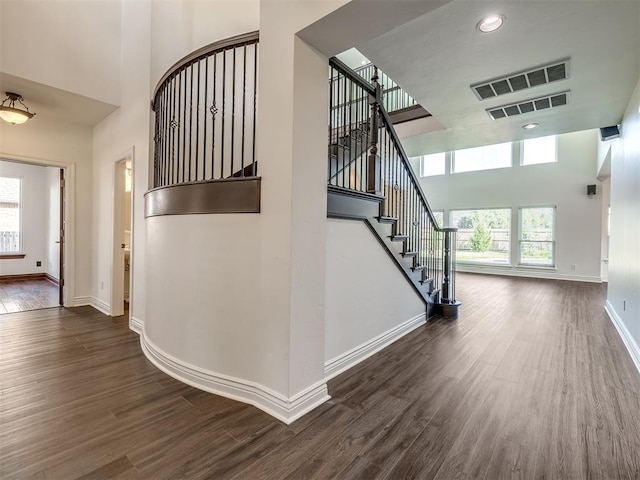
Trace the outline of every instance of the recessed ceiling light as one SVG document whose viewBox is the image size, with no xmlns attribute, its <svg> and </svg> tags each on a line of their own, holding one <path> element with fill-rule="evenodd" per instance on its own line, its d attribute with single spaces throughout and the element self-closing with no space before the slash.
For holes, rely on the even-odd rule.
<svg viewBox="0 0 640 480">
<path fill-rule="evenodd" d="M 503 15 L 495 14 L 486 17 L 479 21 L 476 27 L 479 32 L 485 33 L 489 33 L 495 31 L 503 25 L 505 18 Z"/>
<path fill-rule="evenodd" d="M 364 59 L 360 62 L 362 64 L 360 65 L 364 65 L 363 66 L 369 63 L 366 59 Z"/>
<path fill-rule="evenodd" d="M 528 123 L 524 125 L 523 124 L 522 128 L 528 130 L 537 128 L 540 125 L 537 123 Z"/>
</svg>

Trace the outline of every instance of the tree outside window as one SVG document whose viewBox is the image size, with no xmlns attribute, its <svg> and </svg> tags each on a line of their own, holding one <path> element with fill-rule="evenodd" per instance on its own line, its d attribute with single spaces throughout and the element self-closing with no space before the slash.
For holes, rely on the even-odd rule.
<svg viewBox="0 0 640 480">
<path fill-rule="evenodd" d="M 451 212 L 451 226 L 458 228 L 456 252 L 458 262 L 501 264 L 510 264 L 510 227 L 511 209 L 501 209 L 458 210 Z"/>
<path fill-rule="evenodd" d="M 537 207 L 533 208 L 520 208 L 520 255 L 519 262 L 521 265 L 544 266 L 550 267 L 555 265 L 555 207 Z"/>
</svg>

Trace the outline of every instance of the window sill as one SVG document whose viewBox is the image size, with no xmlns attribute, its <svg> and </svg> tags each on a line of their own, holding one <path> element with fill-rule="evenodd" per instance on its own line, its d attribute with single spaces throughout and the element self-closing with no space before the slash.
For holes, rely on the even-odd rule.
<svg viewBox="0 0 640 480">
<path fill-rule="evenodd" d="M 492 263 L 470 262 L 465 262 L 457 261 L 455 265 L 464 266 L 493 267 L 503 269 L 530 270 L 536 270 L 557 271 L 557 268 L 554 266 L 547 266 L 525 265 L 520 264 L 516 265 L 507 264 L 503 263 Z"/>
<path fill-rule="evenodd" d="M 25 258 L 26 254 L 0 254 L 0 260 L 5 259 L 21 259 Z"/>
<path fill-rule="evenodd" d="M 456 261 L 456 265 L 473 266 L 484 266 L 507 268 L 513 268 L 512 264 L 504 263 L 481 262 L 463 261 Z"/>
<path fill-rule="evenodd" d="M 545 266 L 539 265 L 541 266 L 535 265 L 520 264 L 515 267 L 517 268 L 525 269 L 544 270 L 555 271 L 558 269 L 554 266 Z"/>
</svg>

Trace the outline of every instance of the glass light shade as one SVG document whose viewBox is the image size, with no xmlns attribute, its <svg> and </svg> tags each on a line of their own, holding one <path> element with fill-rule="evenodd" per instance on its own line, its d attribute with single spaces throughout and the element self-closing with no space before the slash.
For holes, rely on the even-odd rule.
<svg viewBox="0 0 640 480">
<path fill-rule="evenodd" d="M 32 115 L 34 114 L 18 109 L 4 106 L 0 106 L 0 117 L 4 120 L 9 123 L 16 124 L 22 124 L 34 116 Z"/>
<path fill-rule="evenodd" d="M 505 17 L 502 15 L 492 15 L 483 19 L 477 24 L 477 28 L 480 32 L 485 33 L 489 33 L 494 31 L 501 27 L 504 21 Z"/>
</svg>

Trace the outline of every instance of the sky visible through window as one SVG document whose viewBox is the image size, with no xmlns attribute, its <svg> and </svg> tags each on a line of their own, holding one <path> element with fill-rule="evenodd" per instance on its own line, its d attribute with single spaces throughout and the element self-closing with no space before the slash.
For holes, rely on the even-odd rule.
<svg viewBox="0 0 640 480">
<path fill-rule="evenodd" d="M 445 175 L 445 159 L 446 155 L 445 152 L 427 155 L 422 156 L 421 176 L 430 176 Z"/>
<path fill-rule="evenodd" d="M 549 136 L 532 139 L 523 140 L 522 166 L 556 162 L 557 161 L 556 152 L 556 136 Z"/>
<path fill-rule="evenodd" d="M 17 252 L 20 250 L 20 208 L 21 186 L 21 179 L 8 177 L 0 177 L 0 252 L 6 253 Z"/>
<path fill-rule="evenodd" d="M 453 166 L 453 173 L 459 173 L 500 168 L 511 167 L 512 163 L 511 161 L 512 143 L 505 143 L 461 150 L 457 150 L 453 153 L 454 157 Z"/>
</svg>

